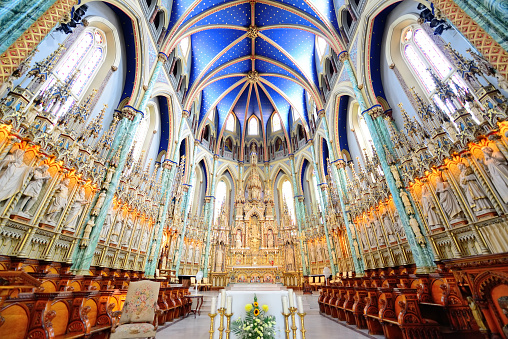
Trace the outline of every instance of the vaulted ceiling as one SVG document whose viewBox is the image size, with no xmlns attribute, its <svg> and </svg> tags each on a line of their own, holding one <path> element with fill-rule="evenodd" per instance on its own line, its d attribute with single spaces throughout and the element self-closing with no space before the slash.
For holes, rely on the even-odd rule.
<svg viewBox="0 0 508 339">
<path fill-rule="evenodd" d="M 183 38 L 191 36 L 191 64 L 189 84 L 184 106 L 188 111 L 198 97 L 201 101 L 199 119 L 200 123 L 217 110 L 219 128 L 222 129 L 229 113 L 233 112 L 240 123 L 242 134 L 249 117 L 255 115 L 262 123 L 264 132 L 274 111 L 279 112 L 284 127 L 288 130 L 291 110 L 301 118 L 304 123 L 308 124 L 307 98 L 312 98 L 318 109 L 322 108 L 316 63 L 316 36 L 322 36 L 337 53 L 342 50 L 333 0 L 301 0 L 297 1 L 251 0 L 222 1 L 216 0 L 175 0 L 163 51 L 172 51 Z"/>
</svg>

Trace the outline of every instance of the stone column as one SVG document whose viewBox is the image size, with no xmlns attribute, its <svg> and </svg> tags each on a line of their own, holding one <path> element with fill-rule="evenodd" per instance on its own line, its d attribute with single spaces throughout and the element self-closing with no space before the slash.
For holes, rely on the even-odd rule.
<svg viewBox="0 0 508 339">
<path fill-rule="evenodd" d="M 206 204 L 208 205 L 205 208 L 205 221 L 207 224 L 207 229 L 206 244 L 205 255 L 204 268 L 203 266 L 204 277 L 208 277 L 208 265 L 210 250 L 211 231 L 213 220 L 213 216 L 215 200 L 215 195 L 214 197 L 215 192 L 216 174 L 218 155 L 214 155 L 213 171 L 212 172 L 210 193 L 209 200 Z"/>
<path fill-rule="evenodd" d="M 115 169 L 109 184 L 103 186 L 105 193 L 105 198 L 101 201 L 99 200 L 94 203 L 99 202 L 103 204 L 99 207 L 93 207 L 100 210 L 95 220 L 88 218 L 93 228 L 90 235 L 90 240 L 86 247 L 82 248 L 74 253 L 74 264 L 71 269 L 79 274 L 88 274 L 95 250 L 98 243 L 103 224 L 110 208 L 119 183 L 120 178 L 136 133 L 136 130 L 142 118 L 144 111 L 149 100 L 156 81 L 162 68 L 163 63 L 168 59 L 163 53 L 159 53 L 159 57 L 145 92 L 137 110 L 128 110 L 127 112 L 131 113 L 135 112 L 135 115 L 130 114 L 122 119 L 125 129 L 119 131 L 115 137 L 116 142 L 118 139 L 123 140 L 120 147 L 118 162 Z M 118 140 L 117 144 L 121 144 Z M 128 122 L 127 120 L 133 120 Z"/>
<path fill-rule="evenodd" d="M 302 224 L 304 224 L 304 221 L 301 215 L 301 209 L 300 202 L 298 198 L 298 191 L 296 179 L 296 174 L 294 160 L 294 154 L 289 155 L 291 161 L 292 177 L 293 185 L 294 201 L 295 215 L 297 219 L 297 222 L 299 234 L 298 236 L 300 248 L 301 257 L 302 265 L 302 271 L 304 275 L 308 275 L 309 273 L 306 263 L 303 243 L 302 232 Z"/>
<path fill-rule="evenodd" d="M 366 123 L 381 165 L 395 205 L 400 216 L 403 226 L 405 230 L 408 243 L 412 251 L 414 260 L 418 270 L 423 273 L 429 270 L 433 265 L 433 255 L 429 248 L 429 242 L 427 238 L 421 236 L 422 223 L 417 221 L 419 217 L 414 211 L 414 207 L 406 209 L 401 197 L 401 193 L 407 193 L 403 188 L 399 191 L 385 156 L 382 140 L 376 129 L 374 122 L 367 107 L 363 94 L 358 86 L 358 83 L 347 52 L 342 52 L 339 57 L 347 72 L 353 88 L 356 97 L 362 111 L 362 115 Z"/>
<path fill-rule="evenodd" d="M 325 214 L 326 206 L 326 193 L 323 189 L 319 189 L 320 192 L 319 197 L 321 201 L 321 215 L 323 220 L 323 224 L 327 247 L 330 263 L 331 272 L 334 277 L 337 272 L 334 262 L 334 257 L 332 247 L 332 245 L 330 241 L 328 229 L 326 219 L 326 212 Z M 322 185 L 323 183 L 323 179 L 318 169 L 318 164 L 316 160 L 317 156 L 316 155 L 314 146 L 312 140 L 310 147 L 313 159 L 315 170 Z"/>
<path fill-rule="evenodd" d="M 364 273 L 364 265 L 361 256 L 361 252 L 356 253 L 355 246 L 355 240 L 358 241 L 356 235 L 354 237 L 351 231 L 354 228 L 350 226 L 346 205 L 347 198 L 345 195 L 347 191 L 346 189 L 345 180 L 342 182 L 336 169 L 333 165 L 334 162 L 339 169 L 341 175 L 345 178 L 345 171 L 344 173 L 345 162 L 341 159 L 336 160 L 335 158 L 333 145 L 330 143 L 329 132 L 325 111 L 321 110 L 319 114 L 323 123 L 323 128 L 325 131 L 325 135 L 329 151 L 329 161 L 332 165 L 331 167 L 332 173 L 330 174 L 334 180 L 339 191 L 339 198 L 344 220 L 346 227 L 346 231 L 355 269 L 356 276 L 362 276 Z"/>
<path fill-rule="evenodd" d="M 6 44 L 11 44 L 0 57 L 1 72 L 0 73 L 0 83 L 4 83 L 20 64 L 39 44 L 59 22 L 65 15 L 70 14 L 71 9 L 78 2 L 75 0 L 63 0 L 51 1 L 42 1 L 39 9 L 48 8 L 27 30 L 16 39 L 14 36 L 3 44 L 1 48 Z M 7 27 L 2 27 L 3 31 Z M 41 13 L 38 9 L 37 13 Z M 45 7 L 50 5 L 50 7 Z"/>
</svg>

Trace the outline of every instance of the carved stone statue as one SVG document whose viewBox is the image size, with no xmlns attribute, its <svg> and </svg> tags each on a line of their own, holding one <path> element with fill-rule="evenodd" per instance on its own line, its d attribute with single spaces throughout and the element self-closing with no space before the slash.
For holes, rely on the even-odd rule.
<svg viewBox="0 0 508 339">
<path fill-rule="evenodd" d="M 117 217 L 114 228 L 113 229 L 110 238 L 110 243 L 114 244 L 118 244 L 119 238 L 120 233 L 121 233 L 123 221 L 122 218 L 122 212 L 120 211 Z"/>
<path fill-rule="evenodd" d="M 400 191 L 400 196 L 404 205 L 405 209 L 408 214 L 412 214 L 412 206 L 407 193 L 403 190 Z"/>
<path fill-rule="evenodd" d="M 451 220 L 461 217 L 463 213 L 458 203 L 457 199 L 456 199 L 448 182 L 443 181 L 441 177 L 437 177 L 436 190 L 439 197 L 439 201 L 445 212 Z"/>
<path fill-rule="evenodd" d="M 146 251 L 147 241 L 148 243 L 148 238 L 149 234 L 148 229 L 145 229 L 143 233 L 139 248 L 140 251 Z"/>
<path fill-rule="evenodd" d="M 216 252 L 215 268 L 215 272 L 222 272 L 222 267 L 224 255 L 223 250 L 221 246 L 218 246 Z"/>
<path fill-rule="evenodd" d="M 88 202 L 85 195 L 85 189 L 82 185 L 78 190 L 76 197 L 71 207 L 70 207 L 66 222 L 65 223 L 64 230 L 75 232 L 76 228 L 79 217 L 84 206 Z"/>
<path fill-rule="evenodd" d="M 109 232 L 113 219 L 113 208 L 111 208 L 109 209 L 104 222 L 103 225 L 100 236 L 100 240 L 105 240 Z"/>
<path fill-rule="evenodd" d="M 99 213 L 106 197 L 106 193 L 107 192 L 103 191 L 99 194 L 99 196 L 93 209 L 91 214 L 97 216 Z"/>
<path fill-rule="evenodd" d="M 478 182 L 476 176 L 471 168 L 462 163 L 458 163 L 458 167 L 461 172 L 459 178 L 460 184 L 464 191 L 469 204 L 472 209 L 476 212 L 483 212 L 481 211 L 492 209 L 492 206 L 486 195 L 481 187 Z"/>
<path fill-rule="evenodd" d="M 410 218 L 409 223 L 412 230 L 415 235 L 417 242 L 422 246 L 426 245 L 425 244 L 425 241 L 419 227 L 419 225 L 416 219 L 411 215 Z"/>
<path fill-rule="evenodd" d="M 316 246 L 317 257 L 317 261 L 319 262 L 323 262 L 323 259 L 322 246 L 321 242 L 318 242 Z"/>
<path fill-rule="evenodd" d="M 129 246 L 129 242 L 131 237 L 134 225 L 134 223 L 131 217 L 132 216 L 128 216 L 123 227 L 124 227 L 125 230 L 123 235 L 121 245 L 122 247 L 126 247 Z"/>
<path fill-rule="evenodd" d="M 508 168 L 506 160 L 504 156 L 498 151 L 494 152 L 491 147 L 486 146 L 481 149 L 484 154 L 484 163 L 487 168 L 495 188 L 501 197 L 504 203 L 508 203 Z"/>
<path fill-rule="evenodd" d="M 195 263 L 200 263 L 201 255 L 200 248 L 201 247 L 197 246 L 195 247 L 194 262 Z"/>
<path fill-rule="evenodd" d="M 485 325 L 482 311 L 474 301 L 472 297 L 467 297 L 467 298 L 469 305 L 470 308 L 474 318 L 476 321 L 478 326 L 481 331 L 486 331 L 487 329 L 486 325 Z"/>
<path fill-rule="evenodd" d="M 423 186 L 422 191 L 422 196 L 421 201 L 423 210 L 423 214 L 426 218 L 428 224 L 431 230 L 438 229 L 443 226 L 438 215 L 437 208 L 435 204 L 431 193 L 427 186 Z"/>
<path fill-rule="evenodd" d="M 501 74 L 498 72 L 496 72 L 495 76 L 498 81 L 498 87 L 506 91 L 508 91 L 508 82 L 506 78 Z"/>
<path fill-rule="evenodd" d="M 0 177 L 0 202 L 8 199 L 20 191 L 23 185 L 23 183 L 29 172 L 30 168 L 23 162 L 25 153 L 22 149 L 18 149 L 13 153 L 5 157 L 5 158 L 0 164 L 0 170 L 5 169 L 2 173 Z"/>
<path fill-rule="evenodd" d="M 397 242 L 397 240 L 394 234 L 394 229 L 392 221 L 388 212 L 385 212 L 382 217 L 385 230 L 387 234 L 388 240 L 391 243 Z"/>
<path fill-rule="evenodd" d="M 243 247 L 242 244 L 242 236 L 241 231 L 242 230 L 238 229 L 237 228 L 235 241 L 236 243 L 236 248 L 239 249 Z"/>
<path fill-rule="evenodd" d="M 273 248 L 274 246 L 274 237 L 273 232 L 271 229 L 268 231 L 267 240 L 267 247 L 269 248 Z"/>
<path fill-rule="evenodd" d="M 190 243 L 187 250 L 187 260 L 185 261 L 190 262 L 194 261 L 193 260 L 194 251 L 194 247 L 192 243 Z"/>
<path fill-rule="evenodd" d="M 138 222 L 132 239 L 132 248 L 134 249 L 138 249 L 138 246 L 140 243 L 139 239 L 142 227 L 142 226 L 141 222 Z"/>
<path fill-rule="evenodd" d="M 386 244 L 383 233 L 381 224 L 377 218 L 374 218 L 374 226 L 376 234 L 378 240 L 378 244 L 381 246 L 385 246 Z"/>
<path fill-rule="evenodd" d="M 29 183 L 23 192 L 21 198 L 20 202 L 18 204 L 18 209 L 20 212 L 28 214 L 28 213 L 34 204 L 37 200 L 43 186 L 47 180 L 51 178 L 51 176 L 48 171 L 49 166 L 45 164 L 34 169 L 34 173 Z"/>
<path fill-rule="evenodd" d="M 46 214 L 45 221 L 46 223 L 51 224 L 55 222 L 56 215 L 64 209 L 67 203 L 68 199 L 68 186 L 70 182 L 69 178 L 64 178 L 60 184 L 57 187 L 55 191 L 56 192 Z"/>
</svg>

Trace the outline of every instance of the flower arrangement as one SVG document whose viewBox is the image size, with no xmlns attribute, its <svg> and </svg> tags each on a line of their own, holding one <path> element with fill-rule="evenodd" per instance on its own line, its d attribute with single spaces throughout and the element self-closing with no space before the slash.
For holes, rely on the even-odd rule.
<svg viewBox="0 0 508 339">
<path fill-rule="evenodd" d="M 275 317 L 266 314 L 270 308 L 266 305 L 259 306 L 256 295 L 254 295 L 254 303 L 244 305 L 247 313 L 244 319 L 239 318 L 232 323 L 231 330 L 239 339 L 275 339 Z"/>
</svg>

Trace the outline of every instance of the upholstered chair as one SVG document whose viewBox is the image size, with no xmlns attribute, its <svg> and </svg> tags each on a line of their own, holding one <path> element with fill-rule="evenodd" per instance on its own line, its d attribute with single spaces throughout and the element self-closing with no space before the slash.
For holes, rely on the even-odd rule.
<svg viewBox="0 0 508 339">
<path fill-rule="evenodd" d="M 159 309 L 157 302 L 160 287 L 160 283 L 144 280 L 143 281 L 131 282 L 129 285 L 124 305 L 121 311 L 114 312 L 115 321 L 112 327 L 110 339 L 123 338 L 138 338 L 142 337 L 155 338 L 158 325 L 158 316 L 162 313 Z"/>
</svg>

